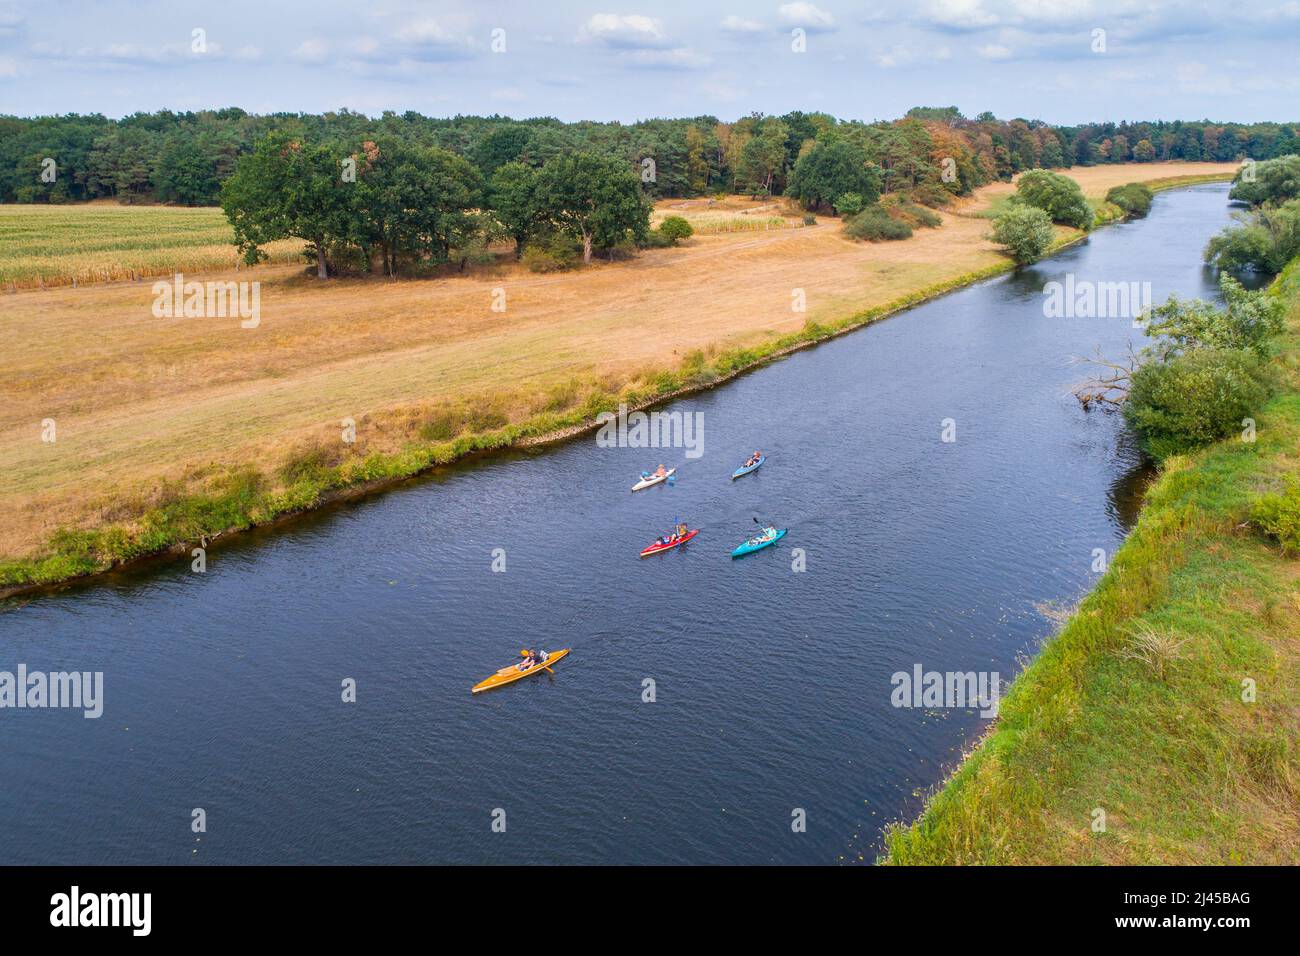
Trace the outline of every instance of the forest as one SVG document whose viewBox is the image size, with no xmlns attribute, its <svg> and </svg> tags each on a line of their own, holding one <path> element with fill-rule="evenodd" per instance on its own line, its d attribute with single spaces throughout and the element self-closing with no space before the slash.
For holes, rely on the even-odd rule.
<svg viewBox="0 0 1300 956">
<path fill-rule="evenodd" d="M 375 119 L 347 109 L 318 115 L 282 113 L 256 116 L 236 107 L 213 111 L 137 113 L 114 121 L 99 114 L 32 117 L 0 116 L 0 203 L 66 203 L 108 198 L 121 202 L 209 206 L 219 204 L 221 185 L 262 140 L 273 134 L 316 143 L 386 141 L 412 148 L 445 150 L 464 159 L 485 179 L 508 162 L 539 168 L 555 157 L 580 151 L 606 155 L 635 165 L 649 198 L 697 196 L 719 191 L 771 196 L 788 192 L 797 161 L 819 141 L 834 139 L 853 144 L 880 171 L 880 190 L 890 192 L 932 183 L 960 193 L 1028 169 L 1129 162 L 1264 160 L 1300 151 L 1296 124 L 1167 121 L 1053 126 L 1037 120 L 999 119 L 987 112 L 970 119 L 953 107 L 917 107 L 900 120 L 867 123 L 841 120 L 824 113 L 755 114 L 727 123 L 713 116 L 635 122 L 564 122 L 551 118 L 516 120 L 504 116 L 433 118 L 414 112 L 386 112 Z M 943 160 L 952 160 L 945 178 Z"/>
</svg>

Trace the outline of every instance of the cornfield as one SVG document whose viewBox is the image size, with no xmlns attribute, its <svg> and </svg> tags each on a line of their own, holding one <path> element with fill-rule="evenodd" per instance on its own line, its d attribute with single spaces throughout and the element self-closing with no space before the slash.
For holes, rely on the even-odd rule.
<svg viewBox="0 0 1300 956">
<path fill-rule="evenodd" d="M 705 235 L 780 229 L 799 225 L 798 220 L 788 220 L 780 216 L 758 216 L 739 214 L 727 211 L 675 212 L 670 210 L 662 212 L 657 211 L 651 222 L 657 226 L 667 215 L 678 215 L 690 222 L 696 234 Z"/>
<path fill-rule="evenodd" d="M 18 289 L 127 280 L 131 278 L 234 268 L 241 259 L 233 243 L 233 233 L 222 211 L 216 208 L 147 207 L 107 205 L 60 206 L 0 205 L 0 290 Z M 303 243 L 288 239 L 265 247 L 271 262 L 298 262 Z"/>
</svg>

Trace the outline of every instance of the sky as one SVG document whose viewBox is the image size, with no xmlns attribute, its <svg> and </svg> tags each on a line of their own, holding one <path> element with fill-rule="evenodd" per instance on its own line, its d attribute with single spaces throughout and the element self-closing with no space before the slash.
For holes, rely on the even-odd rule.
<svg viewBox="0 0 1300 956">
<path fill-rule="evenodd" d="M 916 105 L 957 106 L 969 117 L 983 111 L 1068 125 L 1096 120 L 1187 119 L 1300 121 L 1300 0 L 1168 2 L 1161 0 L 886 0 L 878 2 L 727 0 L 549 0 L 436 0 L 208 2 L 132 0 L 47 0 L 41 3 L 0 1 L 0 113 L 28 116 L 75 112 L 120 116 L 140 111 L 241 107 L 251 112 L 321 112 L 345 107 L 368 115 L 413 110 L 432 116 L 495 114 L 631 122 L 652 117 L 712 115 L 726 121 L 754 112 L 823 111 L 845 119 L 892 119 Z"/>
</svg>

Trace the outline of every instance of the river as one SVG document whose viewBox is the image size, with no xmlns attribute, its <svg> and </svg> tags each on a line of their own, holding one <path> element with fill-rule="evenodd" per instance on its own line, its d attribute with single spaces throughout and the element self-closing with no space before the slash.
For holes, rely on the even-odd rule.
<svg viewBox="0 0 1300 956">
<path fill-rule="evenodd" d="M 969 708 L 894 708 L 891 674 L 923 670 L 1015 673 L 1054 628 L 1042 607 L 1071 605 L 1096 582 L 1095 548 L 1111 556 L 1134 519 L 1145 471 L 1116 414 L 1082 412 L 1067 390 L 1083 373 L 1069 358 L 1142 344 L 1128 319 L 1045 318 L 1042 288 L 1048 281 L 1150 281 L 1157 302 L 1171 293 L 1218 298 L 1199 256 L 1207 239 L 1229 221 L 1225 184 L 1160 193 L 1148 218 L 1108 227 L 1040 265 L 948 295 L 668 407 L 703 416 L 703 454 L 597 446 L 591 435 L 554 448 L 496 457 L 211 547 L 205 574 L 191 573 L 189 559 L 159 560 L 0 610 L 0 669 L 103 671 L 103 717 L 64 710 L 0 710 L 0 863 L 836 863 L 874 860 L 883 823 L 908 818 L 990 721 Z M 530 645 L 574 650 L 548 674 L 472 698 L 468 688 Z M 779 545 L 734 562 L 728 552 L 751 532 L 755 514 L 791 530 Z M 640 561 L 637 551 L 679 517 L 704 530 L 683 549 Z M 628 493 L 639 471 L 663 461 L 680 469 L 675 485 Z M 732 483 L 727 476 L 757 446 L 770 454 L 760 471 Z M 356 680 L 356 702 L 341 700 L 346 678 Z M 943 420 L 955 422 L 955 442 L 942 441 Z M 505 572 L 493 571 L 494 549 L 504 549 Z M 193 832 L 194 810 L 202 809 L 206 832 Z"/>
</svg>

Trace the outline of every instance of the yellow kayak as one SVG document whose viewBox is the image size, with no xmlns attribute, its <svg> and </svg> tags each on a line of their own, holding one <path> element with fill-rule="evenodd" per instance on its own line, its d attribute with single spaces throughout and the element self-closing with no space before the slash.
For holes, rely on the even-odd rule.
<svg viewBox="0 0 1300 956">
<path fill-rule="evenodd" d="M 495 674 L 475 685 L 470 692 L 474 693 L 489 690 L 544 671 L 569 653 L 569 648 L 550 652 L 545 662 L 533 666 L 525 670 L 519 670 L 517 664 L 513 664 L 498 670 Z"/>
</svg>

